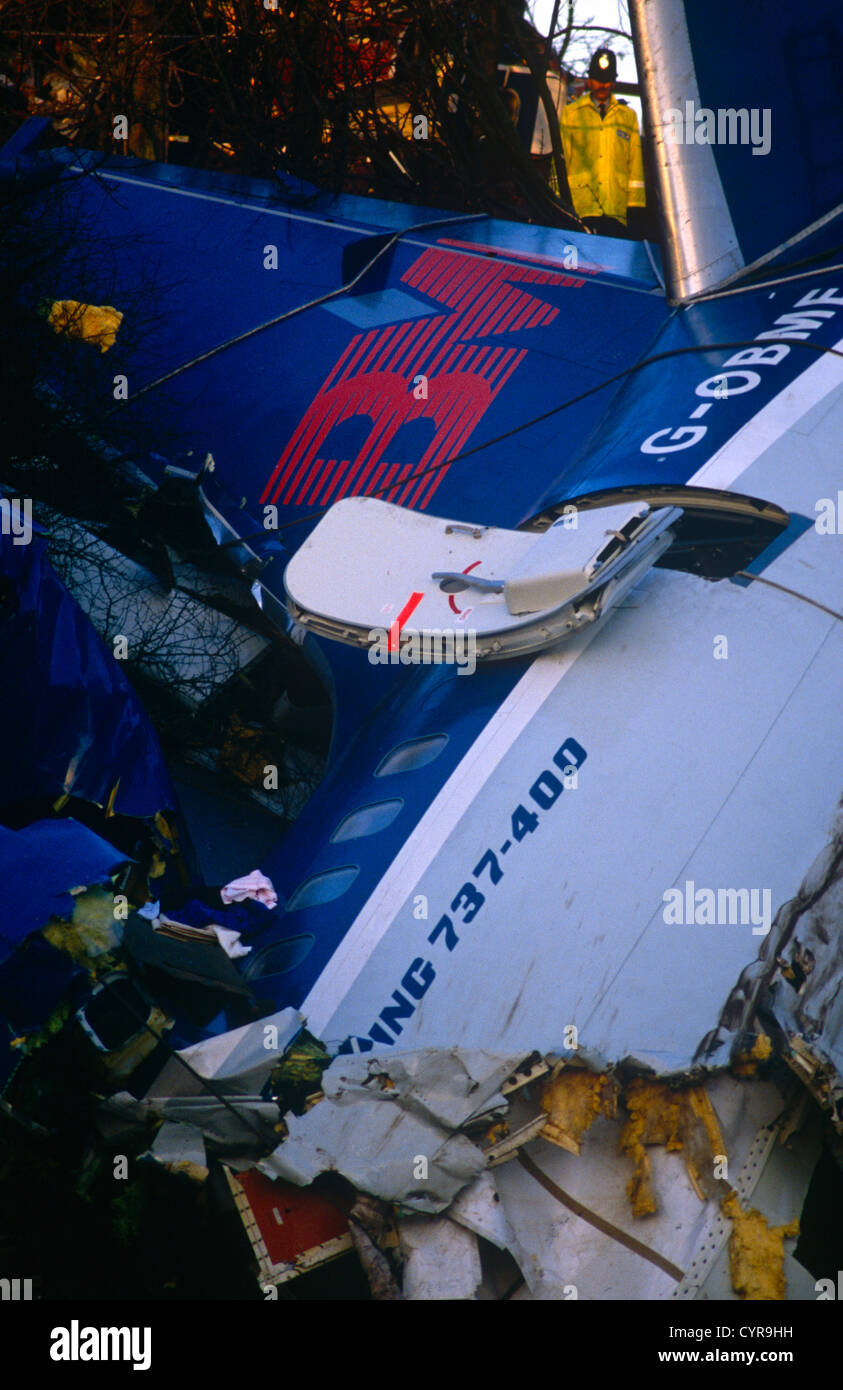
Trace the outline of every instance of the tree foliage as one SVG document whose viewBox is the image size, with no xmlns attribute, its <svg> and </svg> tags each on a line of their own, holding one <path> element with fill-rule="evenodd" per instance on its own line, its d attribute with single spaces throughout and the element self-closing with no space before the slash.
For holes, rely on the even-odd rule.
<svg viewBox="0 0 843 1390">
<path fill-rule="evenodd" d="M 530 68 L 548 106 L 545 42 L 525 18 L 524 0 L 416 0 L 403 5 L 384 0 L 172 0 L 6 0 L 0 26 L 5 65 L 29 108 L 53 116 L 59 135 L 83 146 L 264 176 L 294 177 L 318 185 L 430 205 L 505 214 L 568 226 L 572 221 L 519 138 L 501 91 L 498 66 L 502 59 Z"/>
</svg>

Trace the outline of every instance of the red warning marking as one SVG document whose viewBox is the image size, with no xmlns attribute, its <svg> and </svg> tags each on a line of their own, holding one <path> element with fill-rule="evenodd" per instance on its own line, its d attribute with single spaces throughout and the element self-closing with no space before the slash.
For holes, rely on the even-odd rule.
<svg viewBox="0 0 843 1390">
<path fill-rule="evenodd" d="M 423 598 L 424 592 L 413 592 L 410 598 L 391 625 L 389 630 L 388 651 L 397 650 L 401 629 Z"/>
<path fill-rule="evenodd" d="M 455 614 L 459 614 L 463 611 L 457 607 L 453 593 L 449 597 L 449 604 Z M 467 574 L 483 561 L 478 560 L 473 562 L 462 571 L 462 573 Z"/>
</svg>

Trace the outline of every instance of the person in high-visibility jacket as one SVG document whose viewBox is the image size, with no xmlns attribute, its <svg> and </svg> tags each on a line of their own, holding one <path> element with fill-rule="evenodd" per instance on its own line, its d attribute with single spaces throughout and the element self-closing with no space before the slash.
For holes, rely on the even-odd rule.
<svg viewBox="0 0 843 1390">
<path fill-rule="evenodd" d="M 576 213 L 593 230 L 608 235 L 623 235 L 628 222 L 628 209 L 644 208 L 646 203 L 640 135 L 636 113 L 623 101 L 615 98 L 613 89 L 617 74 L 615 54 L 602 47 L 592 55 L 588 77 L 588 91 L 564 107 L 560 119 L 561 136 L 570 191 Z"/>
</svg>

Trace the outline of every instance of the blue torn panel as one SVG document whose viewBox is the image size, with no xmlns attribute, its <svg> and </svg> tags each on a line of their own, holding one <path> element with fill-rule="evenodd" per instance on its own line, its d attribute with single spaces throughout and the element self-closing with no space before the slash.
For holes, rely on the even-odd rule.
<svg viewBox="0 0 843 1390">
<path fill-rule="evenodd" d="M 0 697 L 0 807 L 42 798 L 53 800 L 64 794 L 87 800 L 114 813 L 143 819 L 175 807 L 175 795 L 156 734 L 138 697 L 117 663 L 49 564 L 44 538 L 34 533 L 28 544 L 18 545 L 10 536 L 0 535 L 0 638 L 4 660 L 4 677 Z"/>
<path fill-rule="evenodd" d="M 386 289 L 343 299 L 339 299 L 326 303 L 323 308 L 360 327 L 366 328 L 422 316 L 435 314 L 433 307 L 397 289 Z"/>
<path fill-rule="evenodd" d="M 22 941 L 45 925 L 52 916 L 70 919 L 75 907 L 70 890 L 106 882 L 113 871 L 126 861 L 126 856 L 93 832 L 71 818 L 58 820 L 42 820 L 16 832 L 0 826 L 0 964 L 4 963 Z"/>
</svg>

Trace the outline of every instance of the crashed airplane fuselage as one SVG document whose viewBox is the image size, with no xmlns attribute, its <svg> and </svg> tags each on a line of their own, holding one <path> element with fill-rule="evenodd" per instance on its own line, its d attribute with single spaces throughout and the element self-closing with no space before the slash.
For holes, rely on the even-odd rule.
<svg viewBox="0 0 843 1390">
<path fill-rule="evenodd" d="M 293 1008 L 335 1057 L 321 1097 L 263 1164 L 263 1172 L 307 1183 L 325 1160 L 365 1191 L 441 1224 L 403 1237 L 417 1257 L 417 1297 L 433 1296 L 423 1261 L 477 1235 L 513 1255 L 533 1297 L 815 1297 L 813 1281 L 789 1250 L 828 1125 L 840 1127 L 841 1063 L 836 997 L 843 769 L 836 713 L 843 688 L 843 522 L 836 516 L 843 428 L 843 277 L 829 259 L 839 240 L 839 191 L 812 177 L 818 139 L 797 159 L 788 126 L 777 34 L 750 94 L 775 117 L 764 180 L 752 151 L 666 142 L 662 113 L 699 98 L 714 110 L 732 68 L 713 47 L 710 6 L 635 3 L 632 20 L 663 215 L 663 271 L 645 245 L 345 199 L 294 211 L 266 186 L 221 187 L 192 170 L 189 188 L 156 170 L 107 160 L 79 194 L 108 225 L 151 227 L 187 280 L 173 295 L 174 332 L 159 364 L 165 398 L 195 445 L 195 479 L 209 519 L 269 616 L 301 645 L 333 690 L 336 723 L 327 775 L 295 826 L 261 864 L 281 898 L 275 925 L 236 967 L 267 1013 Z M 564 537 L 620 505 L 664 513 L 664 544 L 644 556 L 627 532 L 610 532 L 648 563 L 627 571 L 593 547 L 566 568 Z M 479 1116 L 525 1132 L 518 1164 L 461 1134 L 461 1192 L 414 1167 L 479 1112 L 454 1100 L 467 1075 L 484 1095 Z M 424 603 L 478 641 L 476 669 L 399 659 Z M 391 1105 L 399 1118 L 393 1148 L 360 1167 L 374 1085 L 381 1119 Z M 558 597 L 529 609 L 530 645 L 515 655 L 500 651 L 529 586 Z M 520 1100 L 501 1082 L 530 1054 L 543 1059 Z M 425 518 L 416 549 L 396 542 L 396 507 Z M 466 1274 L 455 1295 L 471 1297 L 481 1283 L 475 1254 L 461 1246 Z M 374 663 L 363 647 L 379 627 L 399 662 Z M 235 337 L 263 318 L 270 283 L 278 313 L 247 345 Z M 359 504 L 358 534 L 332 550 L 339 520 Z M 201 358 L 223 311 L 233 340 Z M 282 235 L 296 275 L 271 282 Z M 196 289 L 206 278 L 219 286 L 213 320 Z M 220 274 L 221 227 L 238 273 Z M 766 1284 L 757 1267 L 769 1235 L 773 1275 Z M 546 610 L 568 627 L 540 632 Z M 190 393 L 166 382 L 190 371 Z M 821 1108 L 806 1108 L 796 1074 Z"/>
</svg>

